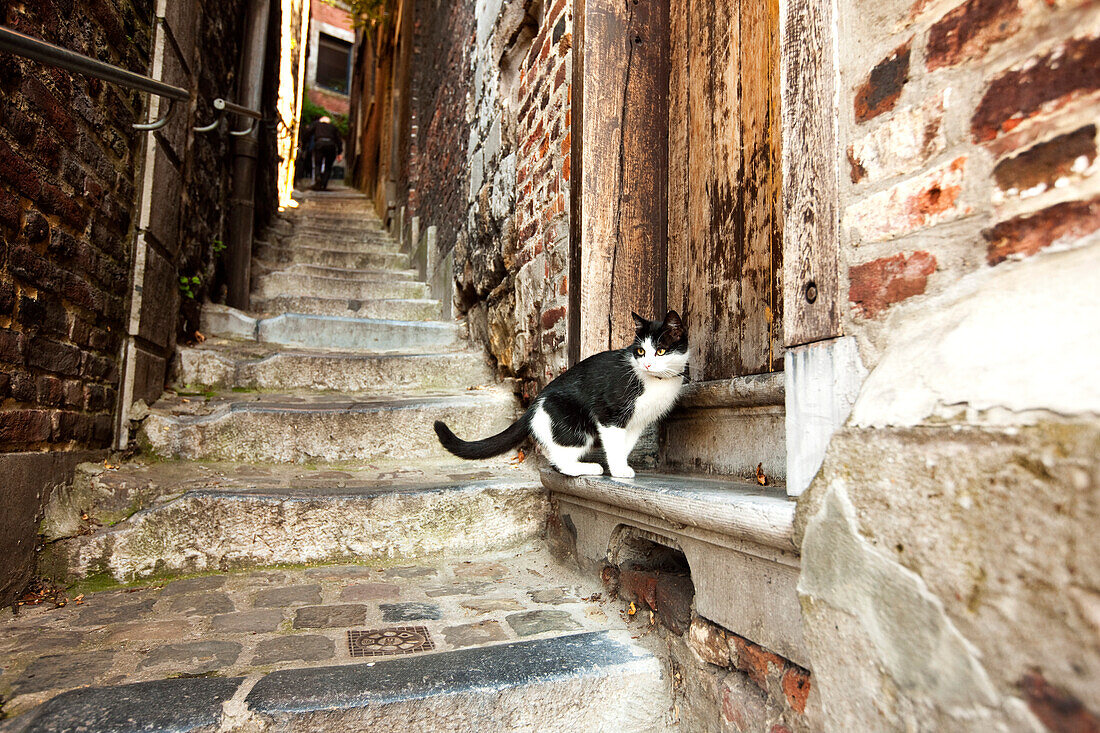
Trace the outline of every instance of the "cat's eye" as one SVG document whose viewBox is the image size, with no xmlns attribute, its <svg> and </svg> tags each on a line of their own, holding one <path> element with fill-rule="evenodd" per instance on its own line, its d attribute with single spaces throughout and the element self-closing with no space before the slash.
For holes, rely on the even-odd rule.
<svg viewBox="0 0 1100 733">
<path fill-rule="evenodd" d="M 640 347 L 636 347 L 634 351 L 635 354 L 640 357 L 645 355 L 645 351 L 644 348 Z"/>
<path fill-rule="evenodd" d="M 666 349 L 662 348 L 658 348 L 656 351 L 656 355 L 661 356 L 659 355 L 663 355 L 666 353 Z"/>
</svg>

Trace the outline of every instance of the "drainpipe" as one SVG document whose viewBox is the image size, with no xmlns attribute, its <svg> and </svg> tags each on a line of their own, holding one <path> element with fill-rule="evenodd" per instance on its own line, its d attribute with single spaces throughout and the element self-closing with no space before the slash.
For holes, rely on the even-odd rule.
<svg viewBox="0 0 1100 733">
<path fill-rule="evenodd" d="M 229 232 L 226 255 L 228 284 L 227 303 L 232 307 L 247 311 L 249 304 L 251 255 L 254 223 L 256 164 L 259 149 L 258 138 L 261 125 L 256 124 L 248 135 L 235 137 L 233 141 L 233 171 L 228 228 Z M 251 0 L 248 9 L 245 40 L 239 72 L 240 83 L 238 104 L 256 110 L 261 109 L 266 49 L 270 11 L 270 0 Z M 253 120 L 242 120 L 249 124 Z"/>
</svg>

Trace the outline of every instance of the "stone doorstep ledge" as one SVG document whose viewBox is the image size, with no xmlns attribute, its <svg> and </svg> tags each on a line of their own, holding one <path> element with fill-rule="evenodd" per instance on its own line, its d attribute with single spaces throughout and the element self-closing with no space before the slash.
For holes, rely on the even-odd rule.
<svg viewBox="0 0 1100 733">
<path fill-rule="evenodd" d="M 6 730 L 23 733 L 65 730 L 128 731 L 157 730 L 185 731 L 216 726 L 228 711 L 222 704 L 243 698 L 244 711 L 235 710 L 235 718 L 248 713 L 259 714 L 275 725 L 319 713 L 332 730 L 358 730 L 366 720 L 384 720 L 386 706 L 430 699 L 433 712 L 424 719 L 452 720 L 470 715 L 474 724 L 492 718 L 503 724 L 514 717 L 517 709 L 529 708 L 528 722 L 534 724 L 545 706 L 558 710 L 565 706 L 578 713 L 577 720 L 608 720 L 609 713 L 633 724 L 659 719 L 667 702 L 660 694 L 667 684 L 659 660 L 631 642 L 623 633 L 600 631 L 416 656 L 372 659 L 368 663 L 280 670 L 258 678 L 178 678 L 108 687 L 82 688 L 58 695 L 14 722 Z M 400 730 L 400 719 L 384 729 Z M 347 715 L 348 729 L 340 725 L 342 715 Z M 579 686 L 560 687 L 572 681 L 582 682 Z M 539 692 L 541 684 L 553 687 Z"/>
<path fill-rule="evenodd" d="M 745 482 L 655 474 L 640 474 L 633 480 L 612 478 L 607 476 L 570 478 L 550 469 L 542 469 L 542 484 L 551 491 L 655 517 L 674 526 L 690 527 L 746 541 L 786 553 L 798 553 L 793 538 L 795 502 Z"/>
<path fill-rule="evenodd" d="M 205 332 L 213 336 L 262 342 L 266 341 L 265 334 L 281 322 L 294 320 L 315 321 L 318 325 L 331 324 L 371 325 L 390 329 L 411 327 L 423 331 L 431 331 L 449 335 L 454 331 L 454 326 L 450 323 L 418 321 L 404 321 L 385 319 L 371 319 L 340 316 L 288 313 L 267 317 L 255 318 L 237 309 L 219 304 L 205 303 L 202 310 L 202 327 Z"/>
<path fill-rule="evenodd" d="M 782 371 L 764 374 L 739 377 L 726 380 L 691 382 L 685 385 L 677 404 L 677 409 L 785 406 L 785 379 Z"/>
</svg>

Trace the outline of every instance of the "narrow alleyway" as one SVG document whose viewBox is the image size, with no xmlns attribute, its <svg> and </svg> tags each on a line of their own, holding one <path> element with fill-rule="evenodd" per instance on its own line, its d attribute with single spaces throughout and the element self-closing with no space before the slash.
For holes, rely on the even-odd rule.
<svg viewBox="0 0 1100 733">
<path fill-rule="evenodd" d="M 517 414 L 514 396 L 493 382 L 482 354 L 469 350 L 453 324 L 437 320 L 440 309 L 360 195 L 347 192 L 303 195 L 302 205 L 264 234 L 253 252 L 253 315 L 209 304 L 203 316 L 204 342 L 179 350 L 174 389 L 150 407 L 139 428 L 140 458 L 119 466 L 83 464 L 72 489 L 53 498 L 44 524 L 48 541 L 39 568 L 57 580 L 76 581 L 63 605 L 23 606 L 0 626 L 0 649 L 7 659 L 0 679 L 8 730 L 94 729 L 259 730 L 283 726 L 330 730 L 533 730 L 555 720 L 572 730 L 663 730 L 670 705 L 662 664 L 644 648 L 650 620 L 623 616 L 596 579 L 556 562 L 541 539 L 550 507 L 531 462 L 461 462 L 439 449 L 430 423 L 442 417 L 461 434 L 480 435 L 501 429 Z"/>
</svg>

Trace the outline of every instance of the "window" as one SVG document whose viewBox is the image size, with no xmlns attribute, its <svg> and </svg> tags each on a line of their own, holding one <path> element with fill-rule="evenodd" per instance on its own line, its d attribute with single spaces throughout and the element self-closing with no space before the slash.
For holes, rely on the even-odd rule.
<svg viewBox="0 0 1100 733">
<path fill-rule="evenodd" d="M 316 85 L 323 88 L 343 94 L 348 94 L 350 71 L 350 61 L 352 45 L 347 42 L 329 35 L 319 33 L 316 78 Z"/>
</svg>

